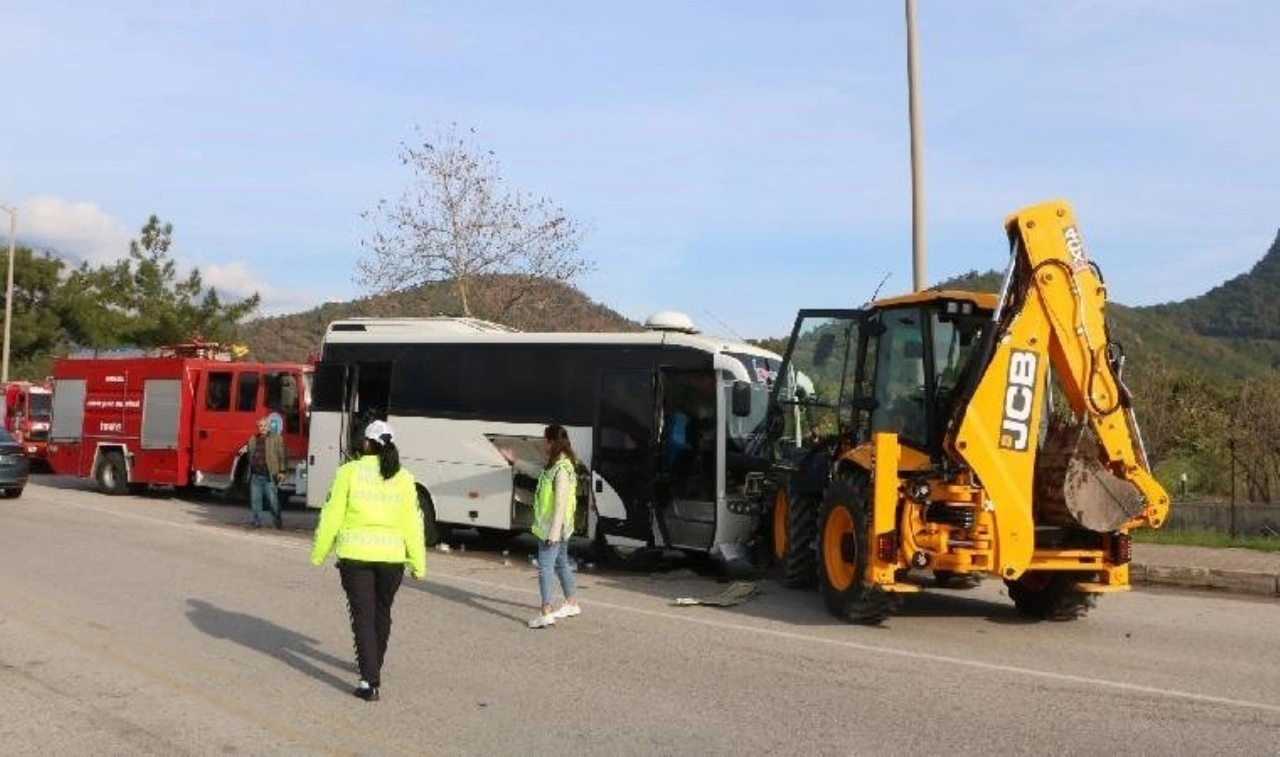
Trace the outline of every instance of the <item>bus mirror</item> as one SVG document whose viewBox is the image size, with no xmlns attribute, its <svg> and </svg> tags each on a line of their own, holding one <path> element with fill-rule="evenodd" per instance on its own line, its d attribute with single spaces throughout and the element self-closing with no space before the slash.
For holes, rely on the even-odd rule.
<svg viewBox="0 0 1280 757">
<path fill-rule="evenodd" d="M 752 388 L 750 383 L 740 380 L 733 382 L 731 398 L 732 414 L 736 417 L 748 417 L 751 413 L 751 402 Z"/>
</svg>

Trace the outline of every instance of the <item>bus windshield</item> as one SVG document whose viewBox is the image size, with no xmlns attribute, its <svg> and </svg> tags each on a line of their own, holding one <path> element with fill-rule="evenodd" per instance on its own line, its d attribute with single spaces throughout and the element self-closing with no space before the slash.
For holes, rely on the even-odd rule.
<svg viewBox="0 0 1280 757">
<path fill-rule="evenodd" d="M 726 353 L 742 363 L 751 381 L 751 413 L 744 417 L 735 416 L 730 412 L 725 412 L 727 428 L 727 451 L 731 453 L 761 454 L 766 440 L 766 426 L 769 397 L 780 368 L 780 360 L 758 355 L 738 353 Z M 726 410 L 732 406 L 733 380 L 728 380 L 723 387 Z"/>
</svg>

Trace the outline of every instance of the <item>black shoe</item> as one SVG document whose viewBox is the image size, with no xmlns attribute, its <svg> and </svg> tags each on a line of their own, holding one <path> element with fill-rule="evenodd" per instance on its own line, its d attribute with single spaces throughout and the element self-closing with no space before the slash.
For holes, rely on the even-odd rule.
<svg viewBox="0 0 1280 757">
<path fill-rule="evenodd" d="M 275 530 L 283 530 L 283 523 L 282 519 L 277 517 L 275 520 Z"/>
<path fill-rule="evenodd" d="M 380 700 L 378 687 L 363 685 L 354 689 L 353 694 L 355 697 L 371 702 Z"/>
</svg>

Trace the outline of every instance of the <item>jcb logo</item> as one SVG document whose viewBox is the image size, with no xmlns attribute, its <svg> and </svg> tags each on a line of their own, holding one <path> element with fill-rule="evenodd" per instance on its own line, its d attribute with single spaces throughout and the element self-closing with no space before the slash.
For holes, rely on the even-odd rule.
<svg viewBox="0 0 1280 757">
<path fill-rule="evenodd" d="M 1000 448 L 1023 452 L 1028 448 L 1030 440 L 1030 420 L 1034 406 L 1038 359 L 1036 352 L 1013 350 L 1010 357 L 1003 407 L 1003 413 L 999 443 Z"/>
<path fill-rule="evenodd" d="M 1065 243 L 1069 254 L 1072 269 L 1079 273 L 1088 267 L 1088 260 L 1081 234 L 1075 226 L 1066 226 L 1064 230 Z"/>
</svg>

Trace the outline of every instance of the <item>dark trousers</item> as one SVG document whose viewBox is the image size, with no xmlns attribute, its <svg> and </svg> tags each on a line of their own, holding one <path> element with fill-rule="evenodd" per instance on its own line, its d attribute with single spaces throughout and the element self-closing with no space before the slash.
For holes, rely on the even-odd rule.
<svg viewBox="0 0 1280 757">
<path fill-rule="evenodd" d="M 357 661 L 362 679 L 374 687 L 380 686 L 380 673 L 388 643 L 391 625 L 391 610 L 395 595 L 401 584 L 404 570 L 403 564 L 354 561 L 345 559 L 338 562 L 342 584 L 347 597 Z"/>
</svg>

